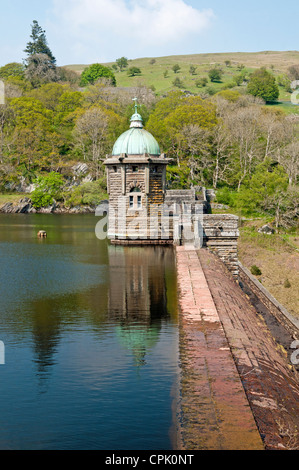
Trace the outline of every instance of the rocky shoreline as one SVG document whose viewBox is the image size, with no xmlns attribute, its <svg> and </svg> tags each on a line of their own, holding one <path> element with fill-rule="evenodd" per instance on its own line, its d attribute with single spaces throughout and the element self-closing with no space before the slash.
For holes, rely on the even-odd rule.
<svg viewBox="0 0 299 470">
<path fill-rule="evenodd" d="M 92 214 L 96 212 L 96 207 L 84 206 L 78 206 L 70 208 L 67 208 L 61 204 L 55 202 L 50 206 L 43 208 L 38 209 L 34 208 L 32 204 L 31 199 L 25 197 L 25 198 L 20 199 L 18 203 L 8 202 L 4 203 L 0 208 L 0 214 Z"/>
</svg>

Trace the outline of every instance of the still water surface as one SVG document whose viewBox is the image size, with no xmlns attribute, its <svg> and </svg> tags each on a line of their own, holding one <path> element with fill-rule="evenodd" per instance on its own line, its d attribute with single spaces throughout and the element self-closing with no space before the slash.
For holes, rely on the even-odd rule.
<svg viewBox="0 0 299 470">
<path fill-rule="evenodd" d="M 0 365 L 0 449 L 91 449 L 114 450 L 170 450 L 173 445 L 171 436 L 173 399 L 178 379 L 178 336 L 176 302 L 176 278 L 173 252 L 171 248 L 153 247 L 113 247 L 95 237 L 95 226 L 98 220 L 94 216 L 12 215 L 0 215 L 0 339 L 5 345 L 5 365 Z M 49 238 L 42 240 L 37 238 L 38 230 L 46 230 Z"/>
</svg>

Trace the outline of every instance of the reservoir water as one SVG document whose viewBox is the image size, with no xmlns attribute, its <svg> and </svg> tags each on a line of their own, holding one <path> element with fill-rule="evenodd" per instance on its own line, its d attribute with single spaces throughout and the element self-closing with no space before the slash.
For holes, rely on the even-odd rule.
<svg viewBox="0 0 299 470">
<path fill-rule="evenodd" d="M 98 219 L 92 215 L 0 215 L 0 339 L 5 345 L 5 364 L 0 366 L 0 449 L 39 450 L 85 449 L 104 450 L 169 450 L 173 448 L 173 408 L 178 380 L 178 331 L 175 262 L 172 247 L 113 247 L 106 241 L 99 241 L 94 234 Z M 38 230 L 47 230 L 47 239 L 37 239 Z"/>
</svg>

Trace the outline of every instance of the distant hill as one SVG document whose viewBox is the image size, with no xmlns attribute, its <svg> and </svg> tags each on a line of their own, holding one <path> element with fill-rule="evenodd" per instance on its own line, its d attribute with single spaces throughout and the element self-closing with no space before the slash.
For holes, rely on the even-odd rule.
<svg viewBox="0 0 299 470">
<path fill-rule="evenodd" d="M 271 70 L 274 75 L 284 74 L 291 65 L 299 64 L 299 51 L 263 51 L 261 52 L 245 53 L 241 52 L 227 53 L 216 53 L 172 56 L 149 58 L 142 58 L 129 60 L 129 67 L 135 66 L 141 69 L 141 76 L 128 77 L 126 70 L 120 72 L 116 70 L 115 74 L 117 82 L 117 86 L 124 87 L 131 87 L 141 85 L 145 85 L 152 88 L 158 94 L 166 93 L 175 87 L 173 83 L 175 78 L 180 78 L 180 87 L 188 90 L 194 93 L 198 93 L 205 90 L 197 86 L 197 83 L 200 78 L 207 77 L 210 69 L 214 67 L 221 67 L 224 73 L 221 82 L 208 82 L 207 87 L 212 89 L 215 92 L 219 91 L 229 83 L 231 84 L 234 76 L 240 73 L 243 65 L 248 73 L 252 72 L 255 68 L 265 67 Z M 76 64 L 74 65 L 68 65 L 65 67 L 80 73 L 90 64 Z M 280 99 L 283 101 L 290 101 L 290 93 L 286 93 L 282 87 L 281 90 Z M 180 69 L 178 73 L 174 73 L 172 67 L 176 64 L 180 65 Z M 190 65 L 196 68 L 194 75 L 190 73 Z M 114 62 L 103 64 L 112 67 Z"/>
</svg>

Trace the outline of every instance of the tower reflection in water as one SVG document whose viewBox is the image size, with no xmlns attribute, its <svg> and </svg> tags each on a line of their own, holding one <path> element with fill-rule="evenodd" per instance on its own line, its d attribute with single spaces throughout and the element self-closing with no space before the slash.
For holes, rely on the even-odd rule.
<svg viewBox="0 0 299 470">
<path fill-rule="evenodd" d="M 110 319 L 116 324 L 116 329 L 121 345 L 133 354 L 135 364 L 138 368 L 146 364 L 146 356 L 158 343 L 163 326 L 170 322 L 176 322 L 175 295 L 176 291 L 174 287 L 175 283 L 173 277 L 174 258 L 172 247 L 146 246 L 113 246 L 109 247 L 109 291 L 108 310 Z"/>
</svg>

